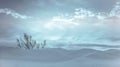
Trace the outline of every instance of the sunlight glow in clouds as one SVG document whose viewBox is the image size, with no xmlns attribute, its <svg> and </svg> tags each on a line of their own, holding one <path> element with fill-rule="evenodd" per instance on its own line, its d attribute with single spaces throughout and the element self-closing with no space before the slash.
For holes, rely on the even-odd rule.
<svg viewBox="0 0 120 67">
<path fill-rule="evenodd" d="M 66 15 L 62 16 L 57 16 L 52 18 L 49 22 L 45 24 L 45 27 L 49 29 L 57 29 L 55 28 L 62 29 L 75 28 L 79 27 L 83 24 L 87 24 L 86 23 L 91 25 L 91 21 L 93 23 L 95 19 L 97 20 L 95 24 L 96 24 L 98 20 L 98 23 L 100 19 L 101 21 L 105 19 L 106 18 L 108 17 L 101 14 L 103 13 L 94 13 L 91 11 L 85 9 L 79 8 L 81 9 L 75 9 L 75 13 L 74 11 L 73 15 L 69 16 L 71 15 L 65 16 Z"/>
<path fill-rule="evenodd" d="M 64 27 L 68 28 L 67 27 L 75 26 L 79 26 L 80 24 L 73 21 L 75 19 L 67 19 L 60 17 L 53 17 L 53 18 L 50 22 L 45 25 L 46 28 L 51 29 L 55 29 L 57 27 L 59 29 L 66 29 Z"/>
</svg>

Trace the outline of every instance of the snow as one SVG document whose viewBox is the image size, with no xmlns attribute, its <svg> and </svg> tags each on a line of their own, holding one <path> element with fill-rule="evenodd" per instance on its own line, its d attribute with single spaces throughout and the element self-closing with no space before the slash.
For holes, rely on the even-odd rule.
<svg viewBox="0 0 120 67">
<path fill-rule="evenodd" d="M 58 48 L 47 48 L 36 50 L 27 50 L 18 48 L 8 47 L 0 47 L 0 67 L 120 67 L 120 57 L 119 59 L 120 55 L 120 50 L 111 50 L 101 51 L 90 49 L 71 50 L 67 50 Z"/>
</svg>

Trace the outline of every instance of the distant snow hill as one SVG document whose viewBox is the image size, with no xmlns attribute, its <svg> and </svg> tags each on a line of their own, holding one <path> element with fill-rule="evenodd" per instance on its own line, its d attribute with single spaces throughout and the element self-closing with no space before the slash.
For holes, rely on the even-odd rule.
<svg viewBox="0 0 120 67">
<path fill-rule="evenodd" d="M 110 49 L 112 50 L 101 51 L 92 49 L 88 49 L 72 50 L 68 50 L 57 48 L 47 48 L 36 50 L 27 50 L 18 48 L 8 47 L 0 47 L 0 67 L 120 67 L 120 50 Z"/>
<path fill-rule="evenodd" d="M 0 59 L 5 59 L 20 60 L 24 60 L 28 61 L 26 60 L 31 61 L 29 60 L 34 61 L 49 62 L 55 62 L 66 61 L 78 58 L 88 57 L 92 59 L 116 59 L 120 58 L 120 50 L 110 49 L 112 50 L 100 51 L 92 49 L 88 49 L 72 50 L 67 50 L 59 48 L 47 48 L 36 50 L 27 50 L 18 48 L 8 47 L 0 47 Z"/>
<path fill-rule="evenodd" d="M 88 56 L 89 55 L 97 52 L 97 50 L 89 49 L 74 50 L 68 50 L 57 48 L 47 48 L 36 50 L 27 50 L 18 48 L 6 47 L 0 47 L 0 59 L 6 59 L 15 60 L 19 60 L 34 61 L 49 62 L 57 62 L 66 61 L 81 57 Z"/>
<path fill-rule="evenodd" d="M 113 60 L 120 59 L 120 50 L 113 49 L 109 49 L 111 50 L 101 51 L 97 52 L 92 54 L 87 57 L 94 59 L 109 60 Z"/>
</svg>

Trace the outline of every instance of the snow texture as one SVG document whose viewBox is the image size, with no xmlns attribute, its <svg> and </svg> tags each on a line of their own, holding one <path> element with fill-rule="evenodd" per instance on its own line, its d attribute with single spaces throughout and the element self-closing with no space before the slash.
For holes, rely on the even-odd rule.
<svg viewBox="0 0 120 67">
<path fill-rule="evenodd" d="M 48 48 L 36 50 L 27 50 L 18 48 L 8 47 L 0 47 L 0 67 L 120 67 L 120 50 L 111 49 L 111 50 L 102 51 L 90 49 L 71 50 L 67 50 L 58 48 Z"/>
</svg>

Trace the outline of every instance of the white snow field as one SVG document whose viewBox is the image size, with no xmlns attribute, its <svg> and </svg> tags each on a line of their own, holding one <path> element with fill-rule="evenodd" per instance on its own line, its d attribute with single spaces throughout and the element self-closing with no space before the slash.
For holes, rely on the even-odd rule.
<svg viewBox="0 0 120 67">
<path fill-rule="evenodd" d="M 36 50 L 27 50 L 18 48 L 8 47 L 0 47 L 0 67 L 120 67 L 120 50 L 110 49 L 112 50 L 101 51 L 90 49 L 71 50 L 67 50 L 58 48 L 47 48 Z"/>
</svg>

